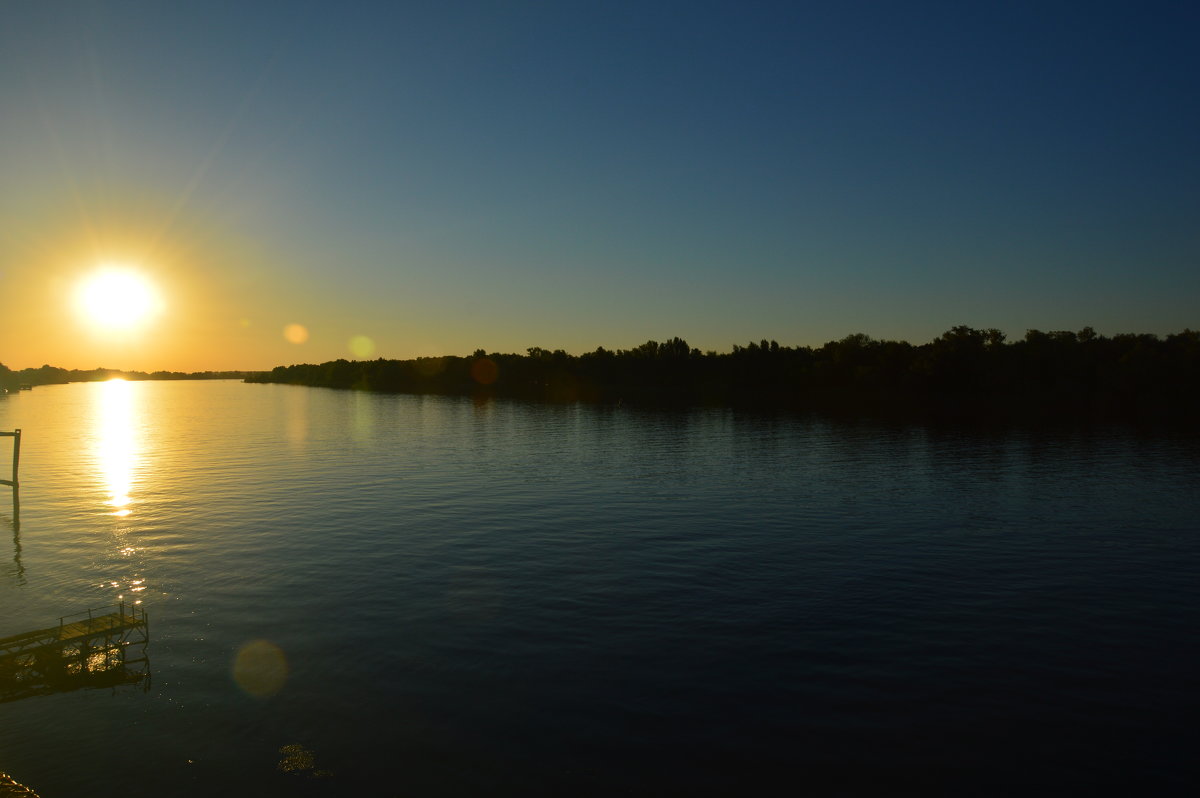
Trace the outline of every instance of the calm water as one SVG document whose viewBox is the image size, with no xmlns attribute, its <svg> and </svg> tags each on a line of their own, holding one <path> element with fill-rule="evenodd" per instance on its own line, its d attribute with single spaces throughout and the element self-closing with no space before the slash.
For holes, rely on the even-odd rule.
<svg viewBox="0 0 1200 798">
<path fill-rule="evenodd" d="M 116 383 L 44 387 L 0 399 L 0 430 L 23 428 L 19 532 L 3 489 L 0 500 L 0 637 L 53 624 L 66 612 L 136 600 L 150 611 L 150 687 L 79 690 L 0 704 L 0 767 L 49 798 L 73 796 L 669 794 L 679 792 L 830 794 L 1091 792 L 1116 785 L 1164 794 L 1190 787 L 1200 703 L 1200 441 L 1131 430 L 938 429 L 712 411 L 684 413 L 388 396 L 230 382 Z M 0 466 L 7 470 L 9 439 L 0 439 Z"/>
</svg>

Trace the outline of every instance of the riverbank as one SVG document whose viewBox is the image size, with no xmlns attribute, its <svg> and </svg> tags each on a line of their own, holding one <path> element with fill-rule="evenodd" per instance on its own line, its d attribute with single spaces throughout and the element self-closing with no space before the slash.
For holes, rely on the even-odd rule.
<svg viewBox="0 0 1200 798">
<path fill-rule="evenodd" d="M 1023 340 L 1007 344 L 999 331 L 958 327 L 925 345 L 876 340 L 859 333 L 817 348 L 784 346 L 766 340 L 720 354 L 691 349 L 684 340 L 650 341 L 632 350 L 598 350 L 578 356 L 531 347 L 525 355 L 476 351 L 472 356 L 362 361 L 343 360 L 285 366 L 245 378 L 247 382 L 289 384 L 391 393 L 457 395 L 567 403 L 628 404 L 661 407 L 723 407 L 798 410 L 860 415 L 987 420 L 1137 420 L 1193 423 L 1194 398 L 1200 393 L 1200 334 L 1189 330 L 1163 338 L 1153 335 L 1099 336 L 1088 328 L 1077 332 L 1028 332 Z"/>
</svg>

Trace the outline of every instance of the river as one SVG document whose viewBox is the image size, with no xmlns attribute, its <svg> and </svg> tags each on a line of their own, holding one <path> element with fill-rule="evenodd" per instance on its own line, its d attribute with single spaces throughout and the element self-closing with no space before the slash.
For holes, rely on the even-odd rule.
<svg viewBox="0 0 1200 798">
<path fill-rule="evenodd" d="M 22 429 L 19 509 L 0 491 L 0 637 L 52 625 L 71 612 L 135 601 L 150 617 L 146 678 L 118 687 L 64 690 L 0 703 L 0 768 L 49 798 L 149 795 L 624 795 L 783 792 L 808 795 L 1086 793 L 1120 786 L 1163 795 L 1192 787 L 1200 657 L 1200 440 L 1196 435 L 1120 427 L 931 426 L 714 410 L 676 411 L 387 395 L 235 382 L 112 382 L 45 386 L 0 398 L 0 430 Z M 10 438 L 0 438 L 0 477 L 6 477 Z"/>
</svg>

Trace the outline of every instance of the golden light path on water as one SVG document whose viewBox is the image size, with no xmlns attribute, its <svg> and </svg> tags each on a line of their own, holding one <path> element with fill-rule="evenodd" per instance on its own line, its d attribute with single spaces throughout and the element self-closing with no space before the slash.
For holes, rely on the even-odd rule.
<svg viewBox="0 0 1200 798">
<path fill-rule="evenodd" d="M 96 396 L 93 458 L 99 473 L 107 514 L 122 521 L 133 513 L 136 478 L 142 458 L 141 430 L 137 421 L 139 393 L 138 387 L 124 380 L 112 379 L 99 385 Z M 145 590 L 145 577 L 135 572 L 115 580 L 107 580 L 109 587 L 119 591 L 118 599 L 142 603 L 137 597 Z M 122 560 L 132 557 L 138 549 L 128 541 L 128 528 L 123 524 L 114 531 L 119 554 Z"/>
<path fill-rule="evenodd" d="M 118 517 L 131 515 L 131 494 L 134 472 L 138 457 L 137 432 L 134 422 L 134 401 L 130 384 L 123 380 L 111 380 L 102 384 L 97 419 L 97 442 L 96 457 L 108 497 L 107 504 L 113 508 L 112 514 Z"/>
</svg>

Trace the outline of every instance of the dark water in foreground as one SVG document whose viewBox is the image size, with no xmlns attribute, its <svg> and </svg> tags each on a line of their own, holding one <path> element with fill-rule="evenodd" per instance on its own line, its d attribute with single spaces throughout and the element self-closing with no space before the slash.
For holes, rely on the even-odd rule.
<svg viewBox="0 0 1200 798">
<path fill-rule="evenodd" d="M 1115 789 L 1155 794 L 1191 792 L 1200 702 L 1200 440 L 1132 430 L 939 429 L 720 412 L 672 413 L 364 394 L 280 386 L 166 382 L 45 386 L 0 400 L 0 430 L 23 427 L 19 533 L 6 502 L 0 513 L 0 637 L 52 624 L 66 612 L 139 599 L 151 614 L 150 685 L 58 693 L 0 704 L 0 767 L 49 798 L 72 796 L 680 794 L 1088 794 Z"/>
</svg>

